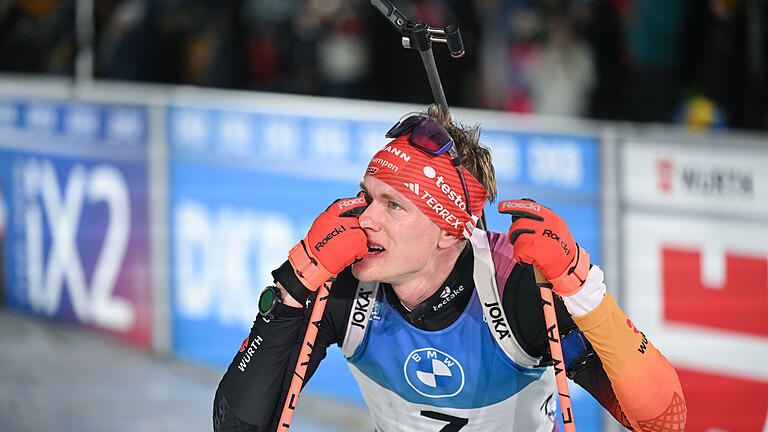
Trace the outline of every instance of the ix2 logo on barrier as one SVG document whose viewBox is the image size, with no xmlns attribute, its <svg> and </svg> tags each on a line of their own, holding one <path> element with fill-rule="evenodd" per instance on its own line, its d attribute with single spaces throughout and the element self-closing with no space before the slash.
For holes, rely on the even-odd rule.
<svg viewBox="0 0 768 432">
<path fill-rule="evenodd" d="M 13 276 L 9 288 L 9 301 L 17 306 L 43 315 L 71 319 L 77 322 L 125 335 L 128 339 L 149 343 L 147 250 L 146 231 L 145 205 L 142 201 L 133 208 L 132 201 L 139 201 L 132 195 L 129 180 L 135 186 L 144 184 L 143 173 L 111 163 L 75 162 L 65 159 L 43 158 L 18 156 L 10 166 L 12 187 L 7 198 L 9 205 L 8 238 L 11 246 L 9 273 Z"/>
</svg>

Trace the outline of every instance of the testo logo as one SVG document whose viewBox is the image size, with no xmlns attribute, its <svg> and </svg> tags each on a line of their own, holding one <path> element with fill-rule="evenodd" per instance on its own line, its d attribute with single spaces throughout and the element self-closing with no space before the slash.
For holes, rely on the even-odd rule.
<svg viewBox="0 0 768 432">
<path fill-rule="evenodd" d="M 434 168 L 430 166 L 425 166 L 423 170 L 424 175 L 428 178 L 433 179 L 436 177 L 435 185 L 452 201 L 462 210 L 466 210 L 466 203 L 462 199 L 461 195 L 452 190 L 445 180 L 443 176 L 438 176 Z"/>
</svg>

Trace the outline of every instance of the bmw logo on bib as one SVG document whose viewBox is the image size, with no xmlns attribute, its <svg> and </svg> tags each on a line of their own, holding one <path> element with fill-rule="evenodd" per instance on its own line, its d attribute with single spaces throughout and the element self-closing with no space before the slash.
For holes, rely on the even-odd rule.
<svg viewBox="0 0 768 432">
<path fill-rule="evenodd" d="M 412 351 L 406 360 L 404 366 L 404 373 L 407 382 L 414 390 L 425 397 L 438 398 L 455 396 L 462 390 L 465 378 L 462 366 L 451 356 L 439 350 L 432 348 L 424 348 Z"/>
</svg>

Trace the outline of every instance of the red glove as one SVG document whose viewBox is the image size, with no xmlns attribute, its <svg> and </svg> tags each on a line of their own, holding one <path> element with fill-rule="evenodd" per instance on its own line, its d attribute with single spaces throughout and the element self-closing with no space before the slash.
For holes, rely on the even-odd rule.
<svg viewBox="0 0 768 432">
<path fill-rule="evenodd" d="M 509 230 L 509 240 L 514 246 L 513 255 L 516 260 L 534 265 L 552 283 L 554 291 L 563 296 L 570 296 L 579 291 L 583 285 L 590 267 L 588 253 L 576 244 L 564 220 L 548 208 L 528 199 L 521 200 L 508 200 L 499 203 L 498 209 L 500 213 L 512 215 L 512 224 Z"/>
<path fill-rule="evenodd" d="M 315 291 L 325 282 L 340 272 L 349 265 L 365 257 L 368 253 L 367 238 L 358 221 L 358 217 L 368 205 L 361 191 L 356 198 L 341 199 L 337 200 L 315 219 L 306 237 L 291 249 L 288 258 L 298 278 L 307 289 Z"/>
</svg>

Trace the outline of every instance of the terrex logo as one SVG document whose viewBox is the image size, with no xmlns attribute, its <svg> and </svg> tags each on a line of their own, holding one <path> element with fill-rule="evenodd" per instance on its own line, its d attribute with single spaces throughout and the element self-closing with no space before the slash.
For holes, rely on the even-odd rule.
<svg viewBox="0 0 768 432">
<path fill-rule="evenodd" d="M 463 202 L 461 195 L 452 190 L 445 180 L 443 176 L 437 176 L 435 169 L 430 166 L 426 166 L 423 168 L 423 172 L 426 177 L 432 179 L 436 177 L 435 185 L 452 201 L 462 210 L 466 210 L 466 203 Z"/>
<path fill-rule="evenodd" d="M 418 183 L 411 183 L 403 182 L 404 186 L 413 192 L 415 195 L 420 196 L 421 200 L 426 202 L 429 207 L 434 210 L 436 214 L 452 226 L 458 229 L 461 221 L 434 198 L 428 191 L 424 190 L 422 191 Z M 433 178 L 436 173 L 431 167 L 425 167 L 424 170 L 425 175 L 429 176 L 428 172 L 431 172 Z"/>
<path fill-rule="evenodd" d="M 365 204 L 365 200 L 364 196 L 360 196 L 360 197 L 349 199 L 342 200 L 338 202 L 337 203 L 340 209 L 341 210 L 342 210 L 346 207 L 357 205 Z"/>
<path fill-rule="evenodd" d="M 541 209 L 541 207 L 538 203 L 528 201 L 524 202 L 504 201 L 501 205 L 501 210 L 520 209 L 534 210 L 538 213 Z"/>
<path fill-rule="evenodd" d="M 318 251 L 323 247 L 334 237 L 346 231 L 346 229 L 343 225 L 338 228 L 336 228 L 332 231 L 323 239 L 315 245 L 316 252 L 317 251 Z"/>
</svg>

